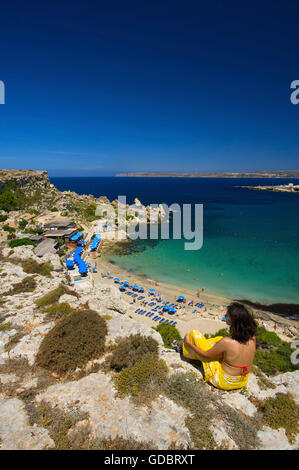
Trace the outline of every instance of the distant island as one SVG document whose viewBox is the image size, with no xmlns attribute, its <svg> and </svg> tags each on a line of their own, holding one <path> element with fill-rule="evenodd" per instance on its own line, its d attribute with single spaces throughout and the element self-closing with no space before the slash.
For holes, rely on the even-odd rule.
<svg viewBox="0 0 299 470">
<path fill-rule="evenodd" d="M 237 186 L 235 187 L 253 190 L 262 190 L 266 191 L 283 192 L 294 193 L 299 194 L 299 185 L 295 185 L 292 183 L 287 184 L 289 185 L 285 185 L 265 186 Z"/>
<path fill-rule="evenodd" d="M 299 170 L 281 170 L 277 171 L 269 171 L 247 172 L 210 172 L 206 173 L 202 172 L 190 172 L 186 173 L 172 172 L 135 172 L 119 173 L 114 176 L 119 177 L 183 177 L 196 178 L 200 177 L 211 178 L 290 178 L 299 178 Z"/>
</svg>

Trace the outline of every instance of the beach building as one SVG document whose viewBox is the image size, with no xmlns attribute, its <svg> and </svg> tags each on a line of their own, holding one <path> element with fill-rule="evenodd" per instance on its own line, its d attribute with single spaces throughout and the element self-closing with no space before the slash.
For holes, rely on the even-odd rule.
<svg viewBox="0 0 299 470">
<path fill-rule="evenodd" d="M 71 229 L 75 230 L 76 229 L 76 225 L 75 224 L 72 220 L 68 219 L 58 219 L 60 220 L 55 220 L 48 223 L 44 224 L 44 229 L 47 230 L 66 230 Z"/>
<path fill-rule="evenodd" d="M 46 238 L 54 238 L 54 239 L 58 237 L 65 238 L 71 238 L 75 232 L 76 231 L 72 228 L 68 228 L 70 229 L 52 229 L 45 232 L 44 232 L 43 236 Z"/>
<path fill-rule="evenodd" d="M 53 239 L 49 238 L 45 239 L 36 246 L 33 251 L 36 255 L 40 257 L 44 256 L 46 254 L 52 253 L 56 253 L 55 246 L 55 242 Z"/>
</svg>

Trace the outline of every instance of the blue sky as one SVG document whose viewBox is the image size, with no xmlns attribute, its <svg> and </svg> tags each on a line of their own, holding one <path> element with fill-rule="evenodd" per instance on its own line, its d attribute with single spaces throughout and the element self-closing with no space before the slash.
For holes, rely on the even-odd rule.
<svg viewBox="0 0 299 470">
<path fill-rule="evenodd" d="M 290 103 L 290 83 L 299 78 L 299 5 L 297 0 L 240 2 L 232 0 L 222 1 L 111 1 L 12 1 L 1 6 L 0 27 L 0 78 L 6 86 L 5 105 L 0 105 L 0 168 L 47 169 L 52 176 L 111 175 L 121 171 L 222 171 L 286 169 L 299 169 L 299 107 Z"/>
</svg>

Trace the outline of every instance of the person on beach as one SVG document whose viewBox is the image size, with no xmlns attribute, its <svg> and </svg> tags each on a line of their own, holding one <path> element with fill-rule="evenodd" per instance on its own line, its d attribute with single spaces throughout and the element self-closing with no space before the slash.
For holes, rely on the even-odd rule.
<svg viewBox="0 0 299 470">
<path fill-rule="evenodd" d="M 205 381 L 210 383 L 219 389 L 228 390 L 239 389 L 246 386 L 249 378 L 250 367 L 253 363 L 256 347 L 255 336 L 257 328 L 257 324 L 252 316 L 242 304 L 235 302 L 227 307 L 226 322 L 230 327 L 230 336 L 226 337 L 218 336 L 207 340 L 205 336 L 195 329 L 186 335 L 183 342 L 173 342 L 172 345 L 177 349 L 182 349 L 183 356 L 190 359 L 201 361 L 204 369 Z"/>
</svg>

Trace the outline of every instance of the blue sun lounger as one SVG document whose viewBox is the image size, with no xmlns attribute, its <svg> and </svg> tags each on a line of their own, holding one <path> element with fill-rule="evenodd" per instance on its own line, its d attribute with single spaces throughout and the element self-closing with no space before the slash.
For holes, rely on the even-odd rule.
<svg viewBox="0 0 299 470">
<path fill-rule="evenodd" d="M 162 318 L 159 322 L 159 323 L 163 323 L 165 320 L 165 318 Z"/>
<path fill-rule="evenodd" d="M 165 324 L 169 323 L 169 319 L 166 319 L 165 322 Z"/>
<path fill-rule="evenodd" d="M 138 313 L 140 309 L 139 307 L 138 309 L 136 309 L 135 313 Z"/>
</svg>

